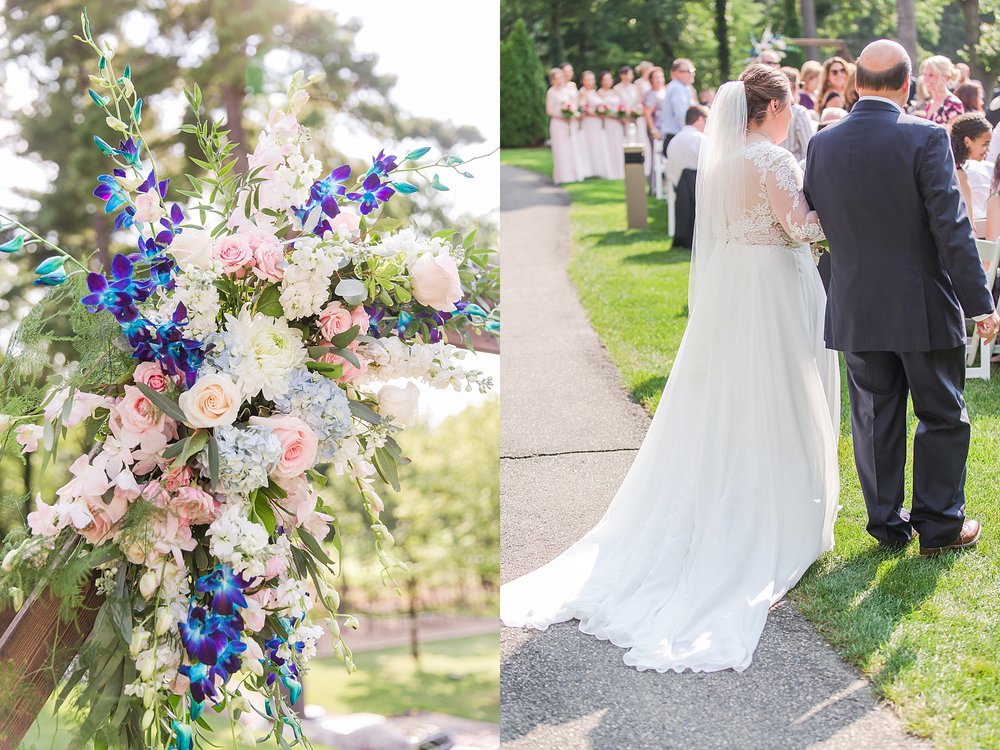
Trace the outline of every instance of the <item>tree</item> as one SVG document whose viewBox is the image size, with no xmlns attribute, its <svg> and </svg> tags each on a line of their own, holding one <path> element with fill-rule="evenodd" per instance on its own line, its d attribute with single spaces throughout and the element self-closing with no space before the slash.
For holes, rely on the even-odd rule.
<svg viewBox="0 0 1000 750">
<path fill-rule="evenodd" d="M 500 53 L 501 69 L 500 87 L 501 113 L 500 141 L 502 147 L 535 145 L 544 140 L 547 129 L 547 117 L 545 111 L 545 95 L 544 72 L 534 44 L 523 21 L 519 19 L 502 45 Z"/>
<path fill-rule="evenodd" d="M 807 38 L 817 38 L 817 28 L 815 0 L 801 0 L 801 9 L 803 34 Z M 819 60 L 819 55 L 816 47 L 806 47 L 806 58 L 812 60 Z"/>
<path fill-rule="evenodd" d="M 917 42 L 917 33 L 915 0 L 897 0 L 898 28 L 898 39 L 909 55 L 913 69 L 916 70 L 919 63 L 919 56 Z"/>
<path fill-rule="evenodd" d="M 727 5 L 726 0 L 715 0 L 715 28 L 717 44 L 719 67 L 719 75 L 722 80 L 728 80 L 730 77 L 730 54 L 729 56 Z"/>
</svg>

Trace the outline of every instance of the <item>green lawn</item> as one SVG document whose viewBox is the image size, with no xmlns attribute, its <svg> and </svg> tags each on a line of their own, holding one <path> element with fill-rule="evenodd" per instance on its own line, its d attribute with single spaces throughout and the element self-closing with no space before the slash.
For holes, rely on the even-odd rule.
<svg viewBox="0 0 1000 750">
<path fill-rule="evenodd" d="M 871 678 L 876 690 L 892 702 L 911 732 L 933 738 L 940 749 L 1000 748 L 1000 504 L 1000 368 L 995 367 L 992 381 L 971 381 L 965 390 L 974 429 L 967 478 L 968 513 L 983 522 L 985 530 L 977 551 L 926 559 L 919 557 L 916 543 L 904 554 L 885 554 L 864 530 L 866 516 L 852 454 L 846 388 L 840 455 L 843 508 L 836 527 L 837 548 L 820 559 L 791 594 L 801 611 L 842 654 Z M 588 315 L 622 375 L 629 392 L 651 412 L 655 410 L 685 326 L 689 251 L 672 249 L 666 236 L 664 204 L 651 201 L 651 230 L 626 230 L 621 183 L 590 180 L 569 186 L 574 245 L 569 271 Z M 547 150 L 502 151 L 502 162 L 550 174 L 551 159 Z M 910 439 L 917 423 L 910 412 Z"/>
<path fill-rule="evenodd" d="M 499 639 L 496 633 L 423 644 L 419 669 L 405 647 L 354 654 L 358 671 L 349 676 L 340 662 L 333 659 L 315 659 L 305 680 L 304 696 L 307 703 L 321 705 L 334 714 L 370 712 L 391 716 L 417 711 L 434 712 L 499 723 Z M 55 718 L 50 707 L 45 709 L 21 745 L 19 750 L 60 750 L 71 746 L 71 724 L 65 717 Z M 219 747 L 232 748 L 227 722 L 219 722 L 216 740 Z M 273 741 L 256 746 L 265 750 L 276 750 L 277 745 Z M 251 750 L 240 743 L 237 750 Z M 315 746 L 317 750 L 329 750 L 322 746 Z"/>
</svg>

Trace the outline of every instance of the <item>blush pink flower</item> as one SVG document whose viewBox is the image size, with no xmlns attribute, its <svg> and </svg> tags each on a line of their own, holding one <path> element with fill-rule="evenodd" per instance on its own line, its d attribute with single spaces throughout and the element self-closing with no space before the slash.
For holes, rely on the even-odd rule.
<svg viewBox="0 0 1000 750">
<path fill-rule="evenodd" d="M 274 415 L 269 417 L 251 417 L 248 423 L 269 428 L 274 436 L 278 438 L 281 445 L 281 454 L 277 463 L 271 473 L 272 477 L 289 479 L 302 475 L 315 464 L 318 447 L 318 437 L 306 423 L 296 417 L 288 415 Z"/>
<path fill-rule="evenodd" d="M 187 486 L 178 488 L 170 504 L 170 509 L 178 518 L 181 523 L 187 525 L 199 525 L 211 523 L 217 517 L 220 505 L 213 496 L 196 486 Z"/>
<path fill-rule="evenodd" d="M 338 382 L 345 383 L 352 382 L 368 370 L 369 362 L 366 358 L 358 354 L 355 355 L 359 363 L 360 367 L 356 367 L 353 363 L 338 355 L 332 353 L 328 353 L 321 356 L 318 361 L 327 362 L 333 364 L 339 364 L 343 366 L 342 374 Z M 323 345 L 329 346 L 329 342 L 323 342 Z"/>
<path fill-rule="evenodd" d="M 22 424 L 16 430 L 16 440 L 22 447 L 22 454 L 35 452 L 38 448 L 38 443 L 43 435 L 43 429 L 40 425 L 26 424 Z"/>
<path fill-rule="evenodd" d="M 223 265 L 223 272 L 230 275 L 239 274 L 253 263 L 253 253 L 245 237 L 241 233 L 218 238 L 213 247 L 213 257 Z"/>
<path fill-rule="evenodd" d="M 157 221 L 165 215 L 165 211 L 162 207 L 159 194 L 152 190 L 147 192 L 138 194 L 134 200 L 136 211 L 134 218 L 135 222 L 146 223 L 152 223 Z"/>
<path fill-rule="evenodd" d="M 131 449 L 143 442 L 144 437 L 152 433 L 166 433 L 173 428 L 173 422 L 168 426 L 168 419 L 136 386 L 124 385 L 125 396 L 113 406 L 109 425 L 122 444 Z"/>
<path fill-rule="evenodd" d="M 336 233 L 350 236 L 359 231 L 360 223 L 360 218 L 357 214 L 350 211 L 342 209 L 336 216 L 329 220 L 332 231 Z"/>
<path fill-rule="evenodd" d="M 285 255 L 283 246 L 277 243 L 269 243 L 262 245 L 254 251 L 254 263 L 253 272 L 259 278 L 274 282 L 280 281 L 284 276 Z"/>
<path fill-rule="evenodd" d="M 159 364 L 155 362 L 142 362 L 136 368 L 133 374 L 133 379 L 136 384 L 142 383 L 160 393 L 165 392 L 171 381 L 168 375 L 165 374 Z"/>
<path fill-rule="evenodd" d="M 340 301 L 332 301 L 320 313 L 318 321 L 321 334 L 326 339 L 331 339 L 341 333 L 350 329 L 354 324 L 351 311 L 345 308 Z"/>
<path fill-rule="evenodd" d="M 96 546 L 100 546 L 113 537 L 120 528 L 120 521 L 124 516 L 129 504 L 128 495 L 124 493 L 115 492 L 110 502 L 106 502 L 101 498 L 92 498 L 87 501 L 87 508 L 94 520 L 87 526 L 78 530 L 83 537 Z"/>
<path fill-rule="evenodd" d="M 454 258 L 446 253 L 435 255 L 424 255 L 415 262 L 411 269 L 412 279 L 411 290 L 415 299 L 422 304 L 437 310 L 450 312 L 456 309 L 455 302 L 462 300 L 463 292 L 456 262 Z"/>
<path fill-rule="evenodd" d="M 36 510 L 27 514 L 27 524 L 31 530 L 32 534 L 47 537 L 51 537 L 57 534 L 60 527 L 56 525 L 59 520 L 59 515 L 55 506 L 43 502 L 40 493 L 36 497 Z"/>
</svg>

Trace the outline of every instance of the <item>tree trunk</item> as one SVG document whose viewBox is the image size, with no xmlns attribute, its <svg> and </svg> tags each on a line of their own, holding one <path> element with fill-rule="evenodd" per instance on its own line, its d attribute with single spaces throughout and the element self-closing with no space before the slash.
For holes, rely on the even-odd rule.
<svg viewBox="0 0 1000 750">
<path fill-rule="evenodd" d="M 247 141 L 242 119 L 245 96 L 245 67 L 240 66 L 240 76 L 229 83 L 223 84 L 222 89 L 222 95 L 227 117 L 227 126 L 229 130 L 228 139 L 237 144 L 233 153 L 238 159 L 236 171 L 245 172 L 247 168 Z"/>
<path fill-rule="evenodd" d="M 964 26 L 964 34 L 968 57 L 968 62 L 970 69 L 970 78 L 982 82 L 987 93 L 992 90 L 992 81 L 986 81 L 988 74 L 978 57 L 976 46 L 980 38 L 981 27 L 980 22 L 980 5 L 979 0 L 959 0 L 963 14 Z"/>
<path fill-rule="evenodd" d="M 558 2 L 553 2 L 550 7 L 549 20 L 549 48 L 548 52 L 550 63 L 552 67 L 561 65 L 566 61 L 563 57 L 564 53 L 561 32 L 561 24 L 560 7 Z"/>
<path fill-rule="evenodd" d="M 715 11 L 716 21 L 715 26 L 716 38 L 718 45 L 718 56 L 720 75 L 720 81 L 723 82 L 730 80 L 730 54 L 728 34 L 727 4 L 726 0 L 715 0 Z"/>
<path fill-rule="evenodd" d="M 817 38 L 817 28 L 815 6 L 815 0 L 801 0 L 801 10 L 803 34 L 804 38 Z M 819 53 L 816 47 L 809 46 L 805 48 L 805 55 L 808 60 L 819 60 Z"/>
<path fill-rule="evenodd" d="M 906 50 L 911 60 L 912 69 L 916 71 L 919 63 L 915 7 L 915 0 L 897 0 L 898 28 L 898 40 Z"/>
<path fill-rule="evenodd" d="M 410 621 L 410 638 L 411 654 L 415 663 L 419 664 L 419 634 L 417 596 L 417 582 L 415 578 L 410 578 L 407 582 L 408 608 L 408 614 Z"/>
</svg>

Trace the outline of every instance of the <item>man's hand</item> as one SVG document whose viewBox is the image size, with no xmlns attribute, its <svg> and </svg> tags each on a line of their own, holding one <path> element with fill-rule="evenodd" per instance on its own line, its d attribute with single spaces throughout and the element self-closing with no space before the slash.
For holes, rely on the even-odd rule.
<svg viewBox="0 0 1000 750">
<path fill-rule="evenodd" d="M 992 342 L 996 337 L 1000 328 L 1000 316 L 994 311 L 990 316 L 976 323 L 976 332 L 982 339 L 988 343 Z"/>
</svg>

